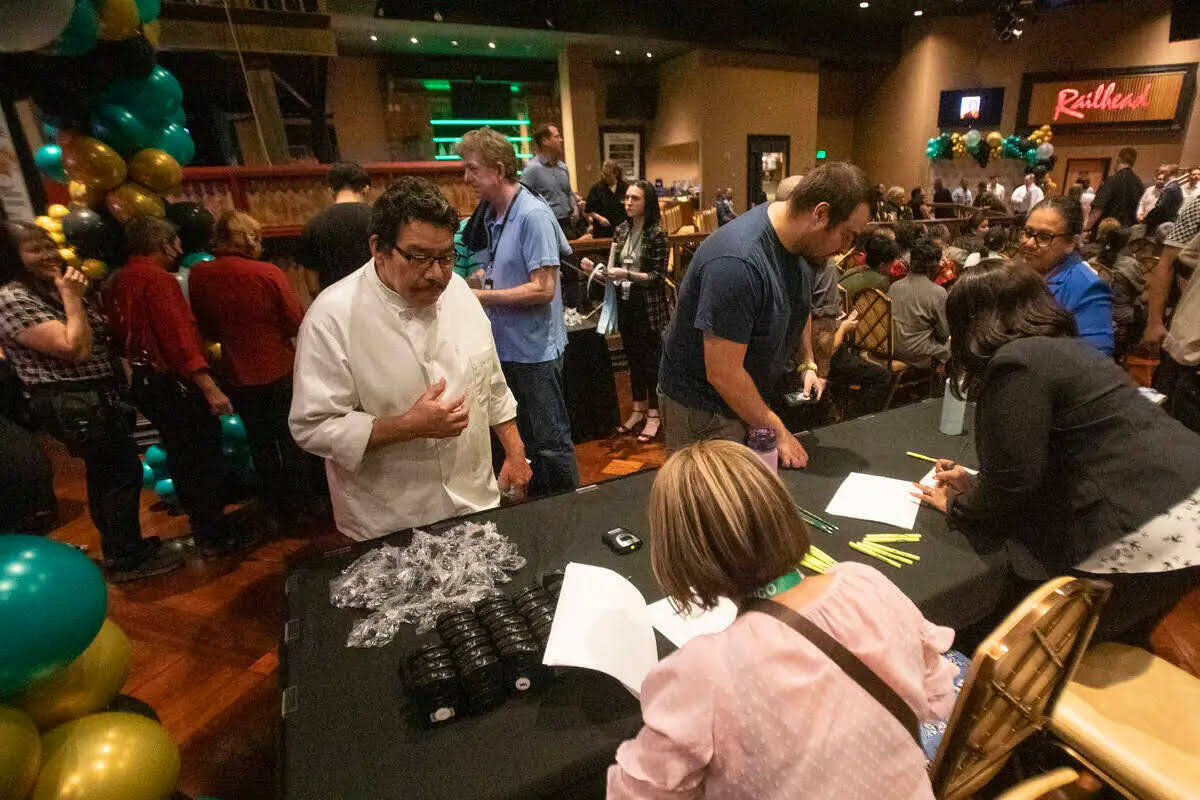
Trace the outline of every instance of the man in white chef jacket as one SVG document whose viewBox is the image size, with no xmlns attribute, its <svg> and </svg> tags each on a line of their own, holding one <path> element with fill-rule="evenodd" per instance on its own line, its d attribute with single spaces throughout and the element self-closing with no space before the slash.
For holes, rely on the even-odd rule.
<svg viewBox="0 0 1200 800">
<path fill-rule="evenodd" d="M 307 312 L 298 335 L 290 429 L 300 447 L 325 459 L 336 526 L 351 539 L 367 539 L 499 505 L 501 489 L 519 497 L 532 477 L 515 421 L 516 403 L 501 372 L 489 320 L 464 280 L 452 273 L 458 214 L 435 184 L 421 178 L 405 177 L 387 189 L 374 204 L 370 232 L 371 261 L 322 292 Z M 496 433 L 506 452 L 498 483 L 492 468 L 489 428 Z"/>
</svg>

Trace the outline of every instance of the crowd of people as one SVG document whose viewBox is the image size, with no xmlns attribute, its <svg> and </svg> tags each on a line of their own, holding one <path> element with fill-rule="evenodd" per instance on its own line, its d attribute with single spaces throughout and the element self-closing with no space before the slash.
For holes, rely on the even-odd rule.
<svg viewBox="0 0 1200 800">
<path fill-rule="evenodd" d="M 138 517 L 142 470 L 132 434 L 136 407 L 158 430 L 200 554 L 220 557 L 251 547 L 258 536 L 225 513 L 220 416 L 238 412 L 246 426 L 264 509 L 283 524 L 327 497 L 340 532 L 363 540 L 579 485 L 563 383 L 565 273 L 580 226 L 613 235 L 606 264 L 581 259 L 578 271 L 613 291 L 630 372 L 633 408 L 616 432 L 648 443 L 663 435 L 669 458 L 656 480 L 651 501 L 651 563 L 664 592 L 685 608 L 762 594 L 808 617 L 882 676 L 923 719 L 943 718 L 953 703 L 952 631 L 930 623 L 881 573 L 854 563 L 803 581 L 795 567 L 808 547 L 807 530 L 778 477 L 743 445 L 754 431 L 771 433 L 782 468 L 805 468 L 811 458 L 786 422 L 788 396 L 846 395 L 863 412 L 882 409 L 895 366 L 865 357 L 854 340 L 861 298 L 888 303 L 894 331 L 894 359 L 948 379 L 948 392 L 976 401 L 977 474 L 947 459 L 918 494 L 982 551 L 1006 551 L 1016 592 L 1058 574 L 1102 575 L 1116 587 L 1100 626 L 1104 636 L 1136 639 L 1200 577 L 1200 377 L 1200 288 L 1177 285 L 1200 253 L 1200 169 L 1178 182 L 1166 167 L 1148 190 L 1132 172 L 1137 153 L 1122 149 L 1116 170 L 1083 206 L 1084 186 L 1047 199 L 1033 172 L 1009 194 L 1000 181 L 933 187 L 932 208 L 921 190 L 874 185 L 851 163 L 826 163 L 782 183 L 775 201 L 731 215 L 699 246 L 672 298 L 656 187 L 609 162 L 583 202 L 572 190 L 557 127 L 535 132 L 538 157 L 521 172 L 510 141 L 485 127 L 458 142 L 465 178 L 481 202 L 464 220 L 433 182 L 406 176 L 366 203 L 370 177 L 356 164 L 335 164 L 328 176 L 335 203 L 305 226 L 302 253 L 314 302 L 304 311 L 283 271 L 262 259 L 262 229 L 244 212 L 226 212 L 187 246 L 215 254 L 178 277 L 181 228 L 167 219 L 139 215 L 124 226 L 127 261 L 97 288 L 62 260 L 55 242 L 34 224 L 4 223 L 0 240 L 0 347 L 24 389 L 32 419 L 85 462 L 90 511 L 114 582 L 157 575 L 180 565 L 182 552 L 141 534 Z M 762 614 L 744 614 L 727 630 L 684 647 L 653 670 L 641 694 L 646 728 L 619 750 L 609 776 L 609 796 L 649 797 L 715 786 L 736 797 L 778 796 L 778 786 L 834 785 L 856 771 L 843 752 L 869 726 L 887 734 L 887 763 L 859 781 L 862 796 L 928 794 L 924 757 L 878 707 L 821 666 L 816 649 Z M 1140 395 L 1118 361 L 1135 347 L 1160 344 L 1167 413 Z M 838 708 L 846 736 L 817 736 L 797 723 L 820 703 Z M 1161 255 L 1147 280 L 1132 247 L 1162 241 Z M 953 226 L 924 220 L 948 205 Z M 750 748 L 754 774 L 737 765 Z"/>
</svg>

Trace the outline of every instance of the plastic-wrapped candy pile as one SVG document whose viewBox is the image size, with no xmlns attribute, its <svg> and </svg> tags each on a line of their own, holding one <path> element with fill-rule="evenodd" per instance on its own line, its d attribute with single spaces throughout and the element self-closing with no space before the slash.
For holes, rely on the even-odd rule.
<svg viewBox="0 0 1200 800">
<path fill-rule="evenodd" d="M 512 581 L 508 573 L 521 569 L 527 563 L 511 540 L 499 533 L 495 524 L 466 522 L 437 535 L 415 530 L 411 543 L 403 548 L 383 545 L 366 553 L 351 564 L 329 584 L 331 601 L 336 607 L 369 609 L 373 613 L 353 625 L 346 644 L 352 647 L 376 647 L 388 644 L 402 624 L 416 624 L 418 635 L 432 630 L 437 617 L 447 610 L 470 605 L 495 591 L 495 585 Z"/>
<path fill-rule="evenodd" d="M 587 317 L 572 307 L 566 307 L 563 312 L 564 316 L 564 323 L 567 328 L 573 328 L 582 325 L 586 322 Z"/>
</svg>

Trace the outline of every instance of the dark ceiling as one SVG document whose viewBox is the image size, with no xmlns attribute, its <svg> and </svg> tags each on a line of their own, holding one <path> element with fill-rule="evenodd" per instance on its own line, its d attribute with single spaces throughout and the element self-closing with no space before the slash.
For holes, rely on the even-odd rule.
<svg viewBox="0 0 1200 800">
<path fill-rule="evenodd" d="M 1001 0 L 869 0 L 868 8 L 860 8 L 860 0 L 752 0 L 746 3 L 727 0 L 662 0 L 647 2 L 615 2 L 611 0 L 520 0 L 502 5 L 454 0 L 377 0 L 376 15 L 382 18 L 435 21 L 448 25 L 469 24 L 638 37 L 650 36 L 724 48 L 768 52 L 785 52 L 844 61 L 884 62 L 899 54 L 903 26 L 913 20 L 916 11 L 927 17 L 985 13 L 996 9 Z M 1022 4 L 1045 10 L 1058 6 L 1080 4 L 1089 0 L 1023 0 Z"/>
</svg>

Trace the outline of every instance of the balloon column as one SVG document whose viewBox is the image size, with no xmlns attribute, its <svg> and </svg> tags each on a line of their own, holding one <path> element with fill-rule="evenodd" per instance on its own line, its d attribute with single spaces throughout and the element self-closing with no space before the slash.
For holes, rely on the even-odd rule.
<svg viewBox="0 0 1200 800">
<path fill-rule="evenodd" d="M 0 796 L 3 800 L 88 798 L 94 800 L 159 800 L 174 793 L 181 768 L 178 750 L 158 721 L 134 714 L 107 712 L 129 674 L 132 654 L 128 638 L 111 619 L 106 619 L 107 592 L 101 572 L 84 554 L 66 545 L 38 536 L 0 535 L 0 677 Z"/>
<path fill-rule="evenodd" d="M 48 142 L 36 151 L 33 161 L 48 179 L 68 184 L 73 214 L 83 211 L 71 226 L 63 219 L 60 233 L 64 238 L 64 259 L 100 279 L 107 270 L 107 264 L 123 258 L 118 225 L 139 214 L 165 215 L 165 196 L 175 191 L 182 181 L 182 167 L 194 157 L 195 146 L 184 124 L 181 85 L 167 69 L 155 63 L 154 44 L 158 31 L 159 0 L 47 0 L 38 4 L 37 14 L 30 13 L 19 0 L 0 0 L 6 22 L 0 33 L 0 53 L 14 53 L 1 61 L 7 84 L 32 96 L 41 112 Z"/>
<path fill-rule="evenodd" d="M 1004 158 L 1022 160 L 1040 176 L 1052 169 L 1056 161 L 1052 143 L 1053 133 L 1050 125 L 1043 125 L 1024 138 L 1014 134 L 1005 137 L 997 130 L 984 135 L 980 130 L 972 129 L 963 134 L 957 133 L 942 133 L 928 140 L 925 155 L 931 160 L 946 159 L 969 156 L 977 161 L 981 167 L 986 167 L 991 159 Z"/>
<path fill-rule="evenodd" d="M 253 475 L 254 466 L 247 441 L 245 428 L 239 416 L 235 414 L 221 417 L 222 451 L 228 468 L 244 482 L 249 482 Z M 144 488 L 154 490 L 161 500 L 169 504 L 174 504 L 178 502 L 176 489 L 169 470 L 167 452 L 159 445 L 151 445 L 144 454 L 142 480 Z"/>
</svg>

